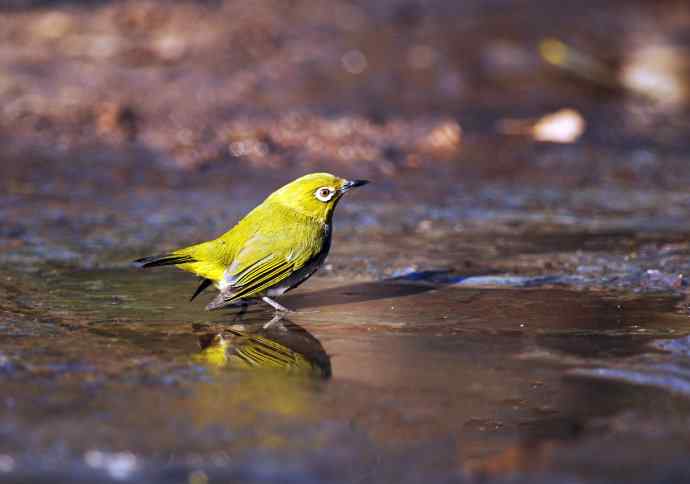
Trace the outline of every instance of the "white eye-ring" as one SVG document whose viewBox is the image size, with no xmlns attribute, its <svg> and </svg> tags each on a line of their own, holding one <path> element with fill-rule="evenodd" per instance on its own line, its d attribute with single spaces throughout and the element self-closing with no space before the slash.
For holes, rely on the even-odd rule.
<svg viewBox="0 0 690 484">
<path fill-rule="evenodd" d="M 323 202 L 327 202 L 331 200 L 335 194 L 335 189 L 332 187 L 319 187 L 314 193 L 315 197 L 319 200 Z"/>
</svg>

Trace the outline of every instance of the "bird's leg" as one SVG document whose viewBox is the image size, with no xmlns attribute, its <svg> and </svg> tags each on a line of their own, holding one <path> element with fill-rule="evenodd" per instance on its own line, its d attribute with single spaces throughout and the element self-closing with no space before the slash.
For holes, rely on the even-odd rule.
<svg viewBox="0 0 690 484">
<path fill-rule="evenodd" d="M 262 299 L 263 301 L 271 306 L 277 311 L 285 313 L 289 312 L 293 312 L 291 310 L 283 306 L 277 302 L 266 296 L 263 296 Z"/>
<path fill-rule="evenodd" d="M 277 323 L 281 325 L 277 327 L 280 328 L 285 329 L 284 325 L 281 322 L 284 317 L 285 317 L 283 313 L 275 313 L 272 319 L 268 322 L 263 325 L 264 330 L 268 329 Z"/>
</svg>

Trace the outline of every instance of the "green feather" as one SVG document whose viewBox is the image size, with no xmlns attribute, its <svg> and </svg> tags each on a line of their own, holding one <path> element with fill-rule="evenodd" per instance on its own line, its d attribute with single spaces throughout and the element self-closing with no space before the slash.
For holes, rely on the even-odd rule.
<svg viewBox="0 0 690 484">
<path fill-rule="evenodd" d="M 213 240 L 182 248 L 165 255 L 165 262 L 210 281 L 217 287 L 224 290 L 223 297 L 226 302 L 230 303 L 243 299 L 258 297 L 287 280 L 292 275 L 304 268 L 307 277 L 313 272 L 309 268 L 323 261 L 330 247 L 330 228 L 334 209 L 343 193 L 352 186 L 359 186 L 364 181 L 350 182 L 326 173 L 314 173 L 298 179 L 284 186 L 270 195 L 226 233 Z M 330 197 L 316 197 L 324 187 L 332 193 Z"/>
</svg>

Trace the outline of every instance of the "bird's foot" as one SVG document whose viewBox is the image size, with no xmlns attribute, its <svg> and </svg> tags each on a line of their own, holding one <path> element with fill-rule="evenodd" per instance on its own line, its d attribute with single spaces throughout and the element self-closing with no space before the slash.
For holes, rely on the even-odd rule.
<svg viewBox="0 0 690 484">
<path fill-rule="evenodd" d="M 285 312 L 278 312 L 274 314 L 272 319 L 263 325 L 263 329 L 266 330 L 272 327 L 286 331 L 287 331 L 282 321 L 285 316 Z"/>
</svg>

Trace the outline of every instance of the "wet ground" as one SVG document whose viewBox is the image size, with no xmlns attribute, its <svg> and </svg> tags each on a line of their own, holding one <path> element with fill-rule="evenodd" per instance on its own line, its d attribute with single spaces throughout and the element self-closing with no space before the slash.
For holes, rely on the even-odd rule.
<svg viewBox="0 0 690 484">
<path fill-rule="evenodd" d="M 14 308 L 4 307 L 2 346 L 2 427 L 3 479 L 84 481 L 124 479 L 145 482 L 243 479 L 248 481 L 415 482 L 422 478 L 441 482 L 488 481 L 560 482 L 566 478 L 599 481 L 656 482 L 661 471 L 674 483 L 686 480 L 687 420 L 690 410 L 687 362 L 689 322 L 677 296 L 667 294 L 639 295 L 553 289 L 470 288 L 423 284 L 402 279 L 354 283 L 346 279 L 320 277 L 283 301 L 299 311 L 263 330 L 273 314 L 253 306 L 246 315 L 203 313 L 200 304 L 187 304 L 183 298 L 193 284 L 183 275 L 155 272 L 140 274 L 128 269 L 58 270 L 42 272 L 37 283 L 12 283 Z M 654 457 L 654 466 L 640 461 L 640 452 Z"/>
<path fill-rule="evenodd" d="M 686 2 L 581 2 L 569 8 L 549 2 L 291 2 L 205 2 L 201 3 L 34 1 L 16 0 L 0 7 L 0 482 L 343 482 L 624 483 L 690 482 L 690 329 L 688 289 L 690 238 L 688 72 L 684 63 L 690 14 Z M 279 321 L 263 306 L 209 313 L 202 310 L 211 294 L 188 303 L 197 279 L 169 268 L 141 271 L 131 266 L 132 259 L 217 236 L 280 184 L 315 169 L 373 181 L 338 205 L 332 251 L 323 269 L 280 302 L 297 311 Z M 574 107 L 586 121 L 584 135 L 568 144 L 537 142 L 526 126 L 563 107 Z M 556 36 L 589 61 L 555 67 L 539 57 L 542 40 Z M 662 96 L 634 84 L 630 72 L 652 72 L 661 80 Z M 642 46 L 657 45 L 673 62 L 647 65 Z"/>
</svg>

